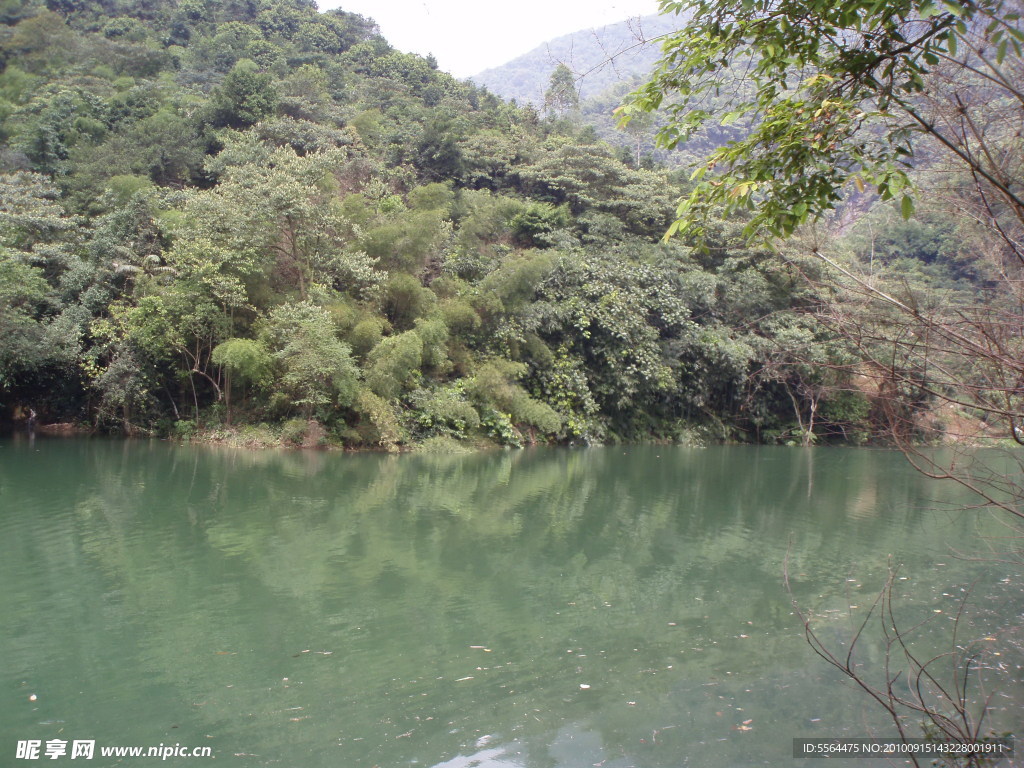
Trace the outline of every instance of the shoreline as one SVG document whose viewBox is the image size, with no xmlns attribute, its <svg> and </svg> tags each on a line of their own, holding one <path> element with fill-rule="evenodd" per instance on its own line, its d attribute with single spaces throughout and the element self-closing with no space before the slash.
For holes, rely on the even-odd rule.
<svg viewBox="0 0 1024 768">
<path fill-rule="evenodd" d="M 282 427 L 260 423 L 202 429 L 186 435 L 158 435 L 151 431 L 137 430 L 131 433 L 107 432 L 72 422 L 39 424 L 31 431 L 23 424 L 15 424 L 4 430 L 0 436 L 16 435 L 71 438 L 92 437 L 157 440 L 182 445 L 204 445 L 256 451 L 272 449 L 353 453 L 422 454 L 466 454 L 504 449 L 520 449 L 543 446 L 558 447 L 606 447 L 612 445 L 674 445 L 700 448 L 712 445 L 742 445 L 776 447 L 863 448 L 899 450 L 898 446 L 884 442 L 848 443 L 817 443 L 812 446 L 804 446 L 794 441 L 786 443 L 750 443 L 722 440 L 677 440 L 658 438 L 600 443 L 523 441 L 522 445 L 504 445 L 484 436 L 461 439 L 449 436 L 435 436 L 422 440 L 388 445 L 342 444 L 328 439 L 327 434 L 316 421 L 306 423 L 313 425 L 299 440 L 289 438 L 282 434 Z M 1002 447 L 1004 440 L 998 436 L 949 431 L 940 442 L 915 444 L 915 448 L 938 448 L 949 447 L 991 449 Z"/>
</svg>

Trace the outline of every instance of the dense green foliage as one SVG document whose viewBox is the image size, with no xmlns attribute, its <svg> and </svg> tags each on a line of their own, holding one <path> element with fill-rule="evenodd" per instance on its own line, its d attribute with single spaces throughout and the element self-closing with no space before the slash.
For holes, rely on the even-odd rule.
<svg viewBox="0 0 1024 768">
<path fill-rule="evenodd" d="M 180 435 L 245 423 L 285 425 L 286 440 L 395 448 L 433 438 L 490 439 L 504 444 L 655 438 L 781 440 L 862 434 L 868 405 L 842 372 L 809 371 L 805 353 L 812 348 L 817 363 L 841 361 L 844 351 L 806 313 L 816 303 L 795 269 L 745 245 L 739 221 L 717 225 L 711 251 L 660 242 L 682 188 L 665 172 L 636 166 L 576 120 L 517 107 L 436 70 L 428 60 L 392 50 L 367 19 L 339 11 L 322 14 L 307 0 L 27 3 L 5 14 L 0 32 L 0 329 L 0 402 L 9 419 L 34 408 L 44 421 L 79 420 L 107 428 Z"/>
</svg>

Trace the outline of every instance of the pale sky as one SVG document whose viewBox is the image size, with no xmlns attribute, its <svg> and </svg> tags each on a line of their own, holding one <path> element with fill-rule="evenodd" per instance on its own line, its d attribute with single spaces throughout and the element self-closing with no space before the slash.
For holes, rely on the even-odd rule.
<svg viewBox="0 0 1024 768">
<path fill-rule="evenodd" d="M 435 56 L 441 69 L 463 79 L 490 67 L 497 66 L 531 50 L 549 39 L 584 29 L 596 27 L 658 12 L 658 0 L 514 0 L 510 2 L 494 2 L 490 0 L 318 0 L 321 10 L 339 8 L 373 18 L 380 26 L 383 36 L 396 48 L 403 51 Z"/>
</svg>

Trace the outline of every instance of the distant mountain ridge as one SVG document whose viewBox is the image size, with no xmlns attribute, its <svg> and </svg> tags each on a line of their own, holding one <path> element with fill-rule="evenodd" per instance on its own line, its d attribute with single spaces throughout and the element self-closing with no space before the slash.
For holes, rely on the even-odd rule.
<svg viewBox="0 0 1024 768">
<path fill-rule="evenodd" d="M 560 63 L 565 64 L 577 75 L 581 101 L 596 96 L 618 83 L 644 76 L 651 71 L 661 52 L 658 38 L 680 27 L 678 16 L 655 15 L 636 17 L 615 24 L 585 29 L 553 39 L 503 65 L 485 70 L 469 79 L 506 99 L 515 99 L 519 104 L 531 103 L 538 107 L 542 106 L 552 70 Z"/>
</svg>

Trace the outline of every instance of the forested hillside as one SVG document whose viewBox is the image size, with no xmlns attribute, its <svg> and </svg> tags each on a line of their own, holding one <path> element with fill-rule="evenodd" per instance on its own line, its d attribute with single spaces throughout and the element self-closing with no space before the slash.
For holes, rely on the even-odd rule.
<svg viewBox="0 0 1024 768">
<path fill-rule="evenodd" d="M 427 59 L 392 50 L 370 20 L 337 10 L 321 14 L 308 0 L 54 0 L 4 3 L 0 9 L 0 404 L 8 422 L 35 410 L 41 423 L 76 422 L 99 429 L 171 436 L 234 435 L 240 440 L 393 448 L 422 444 L 439 448 L 463 439 L 506 444 L 654 439 L 733 440 L 866 439 L 871 429 L 871 399 L 855 386 L 849 353 L 814 320 L 815 297 L 800 274 L 818 263 L 746 247 L 740 215 L 716 224 L 703 249 L 660 240 L 687 185 L 665 171 L 638 167 L 575 117 L 509 105 L 477 85 L 455 81 Z M 951 241 L 892 224 L 890 256 L 873 229 L 870 251 L 877 260 L 909 258 L 895 238 L 916 238 L 935 252 L 926 269 L 970 269 L 950 255 Z"/>
</svg>

